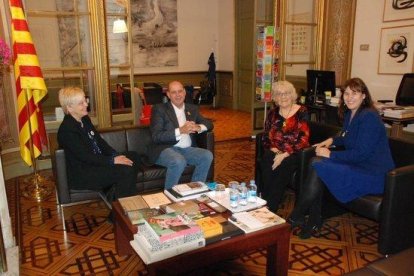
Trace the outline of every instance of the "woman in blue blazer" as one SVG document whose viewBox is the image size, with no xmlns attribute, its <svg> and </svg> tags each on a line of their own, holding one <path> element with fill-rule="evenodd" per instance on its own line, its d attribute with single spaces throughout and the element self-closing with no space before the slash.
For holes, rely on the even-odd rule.
<svg viewBox="0 0 414 276">
<path fill-rule="evenodd" d="M 366 84 L 360 78 L 351 78 L 343 86 L 339 109 L 339 116 L 345 119 L 342 131 L 338 137 L 328 139 L 315 145 L 316 157 L 311 162 L 306 182 L 302 189 L 296 206 L 288 220 L 294 226 L 302 226 L 302 230 L 299 234 L 299 238 L 309 238 L 315 230 L 322 226 L 321 211 L 321 201 L 324 185 L 331 192 L 338 201 L 345 203 L 362 196 L 369 194 L 383 194 L 386 173 L 395 167 L 392 158 L 384 125 L 374 105 Z M 330 151 L 334 147 L 341 147 L 345 150 Z M 309 217 L 305 224 L 305 214 L 309 209 Z"/>
</svg>

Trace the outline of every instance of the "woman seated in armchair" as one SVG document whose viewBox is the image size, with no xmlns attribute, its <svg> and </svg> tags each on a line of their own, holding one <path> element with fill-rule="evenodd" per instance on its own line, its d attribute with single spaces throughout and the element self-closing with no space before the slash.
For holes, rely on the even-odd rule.
<svg viewBox="0 0 414 276">
<path fill-rule="evenodd" d="M 120 197 L 124 197 L 133 195 L 137 193 L 136 182 L 140 158 L 136 152 L 119 153 L 114 149 L 102 138 L 93 125 L 87 111 L 88 103 L 85 97 L 84 91 L 78 87 L 64 87 L 59 92 L 59 101 L 65 114 L 65 116 L 59 128 L 57 137 L 59 146 L 65 150 L 67 165 L 68 182 L 72 189 L 86 189 L 99 191 L 106 190 L 114 192 L 107 194 L 109 203 Z"/>
<path fill-rule="evenodd" d="M 298 167 L 298 151 L 309 146 L 309 116 L 306 107 L 296 104 L 298 96 L 294 87 L 289 81 L 279 81 L 272 84 L 272 98 L 277 105 L 267 115 L 262 141 L 264 150 L 263 157 L 260 164 L 263 180 L 263 188 L 261 192 L 263 197 L 267 202 L 269 209 L 276 212 L 283 197 L 287 185 L 291 180 L 293 174 Z"/>
<path fill-rule="evenodd" d="M 328 139 L 315 145 L 316 156 L 312 160 L 309 166 L 307 178 L 301 190 L 298 201 L 288 220 L 292 224 L 292 228 L 298 226 L 302 227 L 299 237 L 304 239 L 310 238 L 313 232 L 318 230 L 322 226 L 321 211 L 321 203 L 324 186 L 328 189 L 338 201 L 345 203 L 362 196 L 369 194 L 383 194 L 386 173 L 395 167 L 392 158 L 384 125 L 378 113 L 374 107 L 368 88 L 360 78 L 352 78 L 344 84 L 338 110 L 340 117 L 344 119 L 343 129 L 340 136 Z M 335 151 L 330 151 L 334 146 L 341 146 L 345 150 Z M 308 219 L 305 223 L 305 215 L 309 211 Z"/>
</svg>

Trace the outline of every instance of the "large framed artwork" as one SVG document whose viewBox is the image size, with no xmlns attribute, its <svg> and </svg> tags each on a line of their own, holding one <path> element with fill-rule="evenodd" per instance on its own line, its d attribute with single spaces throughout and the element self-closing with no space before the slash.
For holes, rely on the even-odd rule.
<svg viewBox="0 0 414 276">
<path fill-rule="evenodd" d="M 385 0 L 384 3 L 384 9 L 383 20 L 384 22 L 401 20 L 414 19 L 414 1 L 412 0 Z"/>
<path fill-rule="evenodd" d="M 403 74 L 409 72 L 413 72 L 414 50 L 414 25 L 407 26 L 399 26 L 387 28 L 382 28 L 381 33 L 381 38 L 379 58 L 378 71 L 379 74 Z"/>
<path fill-rule="evenodd" d="M 177 19 L 177 0 L 131 0 L 132 38 L 134 65 L 135 68 L 155 67 L 174 66 L 178 66 L 178 42 Z"/>
</svg>

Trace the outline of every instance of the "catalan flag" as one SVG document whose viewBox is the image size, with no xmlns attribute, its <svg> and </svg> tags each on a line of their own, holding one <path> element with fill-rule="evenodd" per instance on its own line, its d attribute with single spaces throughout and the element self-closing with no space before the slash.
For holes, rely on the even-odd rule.
<svg viewBox="0 0 414 276">
<path fill-rule="evenodd" d="M 18 115 L 20 151 L 22 158 L 29 166 L 32 166 L 32 159 L 37 158 L 42 152 L 42 145 L 47 146 L 47 141 L 45 127 L 40 104 L 41 100 L 46 96 L 47 91 L 34 45 L 29 30 L 25 16 L 21 0 L 9 0 L 11 13 L 12 23 L 13 56 L 16 84 Z M 32 157 L 31 145 L 33 145 L 33 155 Z"/>
</svg>

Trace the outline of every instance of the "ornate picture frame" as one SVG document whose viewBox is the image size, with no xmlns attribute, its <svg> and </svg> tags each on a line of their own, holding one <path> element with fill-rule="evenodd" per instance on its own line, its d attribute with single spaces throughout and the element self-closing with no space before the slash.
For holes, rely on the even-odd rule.
<svg viewBox="0 0 414 276">
<path fill-rule="evenodd" d="M 385 0 L 384 5 L 383 22 L 396 21 L 401 20 L 414 19 L 414 1 L 398 0 Z"/>
<path fill-rule="evenodd" d="M 413 71 L 414 53 L 414 25 L 410 25 L 406 26 L 398 26 L 381 29 L 381 36 L 378 69 L 378 74 L 402 74 Z"/>
</svg>

